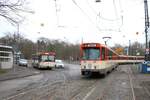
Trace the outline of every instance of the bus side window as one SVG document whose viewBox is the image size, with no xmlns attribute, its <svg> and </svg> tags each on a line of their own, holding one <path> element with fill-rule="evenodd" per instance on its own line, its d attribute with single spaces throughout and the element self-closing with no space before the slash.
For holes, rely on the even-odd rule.
<svg viewBox="0 0 150 100">
<path fill-rule="evenodd" d="M 105 60 L 105 48 L 102 47 L 102 60 Z"/>
</svg>

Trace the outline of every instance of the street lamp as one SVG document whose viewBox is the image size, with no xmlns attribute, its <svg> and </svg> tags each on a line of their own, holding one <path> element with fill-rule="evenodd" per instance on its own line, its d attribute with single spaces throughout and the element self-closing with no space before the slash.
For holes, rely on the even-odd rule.
<svg viewBox="0 0 150 100">
<path fill-rule="evenodd" d="M 43 27 L 44 27 L 44 23 L 41 23 L 40 26 Z"/>
<path fill-rule="evenodd" d="M 97 1 L 97 3 L 102 1 L 100 0 L 95 0 L 96 3 Z"/>
<path fill-rule="evenodd" d="M 129 44 L 128 51 L 128 55 L 131 55 L 131 40 L 129 40 Z"/>
<path fill-rule="evenodd" d="M 19 30 L 20 26 L 19 28 L 19 23 L 17 23 L 17 34 L 21 33 L 20 32 L 20 28 Z"/>
<path fill-rule="evenodd" d="M 105 44 L 106 45 L 107 45 L 107 41 L 112 38 L 110 37 L 103 37 Z"/>
</svg>

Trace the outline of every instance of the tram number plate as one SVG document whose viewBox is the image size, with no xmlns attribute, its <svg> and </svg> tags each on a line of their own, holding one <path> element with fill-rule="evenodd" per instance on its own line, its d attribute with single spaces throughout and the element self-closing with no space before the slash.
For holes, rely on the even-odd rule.
<svg viewBox="0 0 150 100">
<path fill-rule="evenodd" d="M 89 70 L 92 66 L 92 64 L 88 64 L 88 65 Z"/>
</svg>

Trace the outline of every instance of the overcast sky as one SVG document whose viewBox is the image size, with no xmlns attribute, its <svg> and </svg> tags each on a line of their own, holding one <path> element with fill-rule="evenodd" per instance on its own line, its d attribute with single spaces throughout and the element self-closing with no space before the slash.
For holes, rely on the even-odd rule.
<svg viewBox="0 0 150 100">
<path fill-rule="evenodd" d="M 30 7 L 35 13 L 31 15 L 27 14 L 26 16 L 26 20 L 21 24 L 20 25 L 20 33 L 22 33 L 25 37 L 35 41 L 40 37 L 45 37 L 51 39 L 58 39 L 71 42 L 74 43 L 81 43 L 81 41 L 86 42 L 97 42 L 104 43 L 104 39 L 101 38 L 106 37 L 111 37 L 107 44 L 111 46 L 117 43 L 123 45 L 127 45 L 129 44 L 129 40 L 131 40 L 131 43 L 137 41 L 141 43 L 145 43 L 144 24 L 144 0 L 101 0 L 101 2 L 97 3 L 93 0 L 33 0 L 29 0 L 30 2 Z M 5 21 L 4 21 L 0 23 L 0 37 L 4 36 L 4 34 L 2 33 L 16 31 L 17 29 L 13 27 Z M 138 36 L 135 32 L 139 32 Z"/>
</svg>

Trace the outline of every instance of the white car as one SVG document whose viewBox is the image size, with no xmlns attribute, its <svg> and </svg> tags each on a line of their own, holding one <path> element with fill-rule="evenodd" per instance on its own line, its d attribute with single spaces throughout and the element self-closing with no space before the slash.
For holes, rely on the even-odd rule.
<svg viewBox="0 0 150 100">
<path fill-rule="evenodd" d="M 25 59 L 20 59 L 19 62 L 19 66 L 26 66 L 27 68 L 28 64 L 28 61 Z"/>
<path fill-rule="evenodd" d="M 56 68 L 64 68 L 64 64 L 62 60 L 56 59 L 55 62 L 56 64 Z"/>
</svg>

